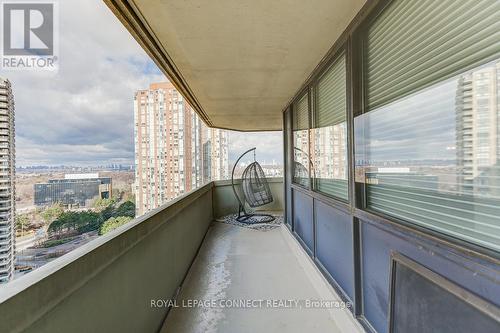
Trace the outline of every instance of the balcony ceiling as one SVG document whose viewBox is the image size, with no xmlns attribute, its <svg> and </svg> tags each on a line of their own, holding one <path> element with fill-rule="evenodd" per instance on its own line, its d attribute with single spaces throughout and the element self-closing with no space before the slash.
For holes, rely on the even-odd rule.
<svg viewBox="0 0 500 333">
<path fill-rule="evenodd" d="M 365 0 L 318 0 L 309 2 L 301 0 L 282 0 L 278 1 L 260 0 L 245 1 L 223 0 L 214 1 L 198 0 L 175 1 L 171 0 L 130 0 L 126 1 L 104 0 L 108 5 L 181 92 L 209 126 L 247 131 L 252 130 L 282 130 L 282 111 L 364 4 Z"/>
</svg>

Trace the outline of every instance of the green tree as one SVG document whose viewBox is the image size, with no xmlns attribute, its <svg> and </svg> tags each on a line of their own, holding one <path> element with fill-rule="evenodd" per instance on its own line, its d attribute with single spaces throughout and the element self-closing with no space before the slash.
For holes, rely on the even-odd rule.
<svg viewBox="0 0 500 333">
<path fill-rule="evenodd" d="M 46 225 L 50 224 L 51 223 L 62 215 L 64 211 L 62 206 L 58 203 L 56 203 L 51 206 L 44 209 L 40 214 Z"/>
<path fill-rule="evenodd" d="M 15 218 L 16 230 L 21 233 L 21 237 L 22 235 L 23 237 L 24 231 L 30 222 L 30 219 L 28 215 L 24 214 L 22 215 L 16 215 Z"/>
<path fill-rule="evenodd" d="M 120 226 L 125 224 L 132 220 L 132 218 L 128 216 L 119 216 L 117 217 L 113 217 L 104 222 L 101 226 L 99 230 L 99 235 L 103 235 L 119 227 Z"/>
<path fill-rule="evenodd" d="M 93 204 L 93 208 L 97 211 L 100 212 L 108 208 L 109 207 L 114 205 L 115 201 L 114 199 L 103 198 L 99 198 L 95 200 Z"/>
<path fill-rule="evenodd" d="M 99 213 L 91 211 L 84 211 L 80 212 L 68 211 L 60 215 L 58 219 L 54 220 L 48 227 L 48 232 L 51 234 L 58 234 L 77 231 L 75 232 L 82 233 L 87 232 L 98 229 L 102 223 L 103 219 Z"/>
<path fill-rule="evenodd" d="M 126 216 L 134 218 L 135 216 L 135 212 L 136 206 L 135 208 L 135 203 L 131 201 L 127 201 L 123 203 L 114 211 L 114 216 Z"/>
</svg>

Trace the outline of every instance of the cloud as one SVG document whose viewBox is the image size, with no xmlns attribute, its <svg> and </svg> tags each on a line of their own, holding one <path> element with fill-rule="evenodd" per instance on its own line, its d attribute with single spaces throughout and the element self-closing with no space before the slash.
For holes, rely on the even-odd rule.
<svg viewBox="0 0 500 333">
<path fill-rule="evenodd" d="M 247 150 L 256 146 L 256 158 L 259 163 L 264 164 L 270 164 L 274 161 L 278 164 L 283 164 L 283 155 L 282 132 L 245 132 L 229 131 L 229 164 L 234 163 L 239 156 Z M 253 159 L 253 155 L 242 160 L 246 162 L 249 158 Z"/>
<path fill-rule="evenodd" d="M 62 165 L 64 161 L 71 161 L 65 165 L 94 166 L 99 164 L 98 162 L 109 164 L 130 164 L 130 152 L 128 147 L 123 148 L 110 145 L 93 144 L 89 145 L 83 144 L 64 144 L 42 145 L 20 138 L 16 143 L 24 148 L 16 151 L 16 157 L 18 165 L 58 165 Z M 36 155 L 36 159 L 32 158 Z"/>
<path fill-rule="evenodd" d="M 16 72 L 1 72 L 1 76 L 9 78 L 12 83 L 16 107 L 16 141 L 17 165 L 47 164 L 49 165 L 74 164 L 97 165 L 105 163 L 133 164 L 133 97 L 135 91 L 146 87 L 152 82 L 165 80 L 165 78 L 134 39 L 103 3 L 98 0 L 84 1 L 66 0 L 60 2 L 60 68 L 57 73 L 20 71 Z"/>
<path fill-rule="evenodd" d="M 36 165 L 100 165 L 113 163 L 134 164 L 133 119 L 133 97 L 136 90 L 146 88 L 152 82 L 165 81 L 165 77 L 133 38 L 101 0 L 60 0 L 60 68 L 57 73 L 45 72 L 1 72 L 0 76 L 9 78 L 12 82 L 16 108 L 16 162 L 17 166 Z M 229 139 L 230 161 L 234 161 L 244 150 L 256 146 L 258 160 L 270 163 L 274 160 L 281 164 L 282 158 L 281 133 L 250 133 L 230 132 Z"/>
</svg>

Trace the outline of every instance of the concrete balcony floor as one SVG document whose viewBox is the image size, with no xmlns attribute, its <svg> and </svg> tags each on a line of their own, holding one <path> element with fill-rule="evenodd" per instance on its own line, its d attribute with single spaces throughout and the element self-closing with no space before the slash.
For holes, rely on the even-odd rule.
<svg viewBox="0 0 500 333">
<path fill-rule="evenodd" d="M 175 307 L 170 311 L 161 331 L 162 333 L 213 332 L 364 332 L 347 309 L 335 308 L 302 308 L 298 307 L 284 308 L 267 307 L 257 308 L 198 307 L 181 306 L 187 305 L 190 300 L 264 300 L 263 305 L 269 300 L 302 300 L 305 306 L 305 300 L 341 301 L 339 297 L 325 280 L 311 260 L 285 226 L 267 231 L 261 231 L 213 221 L 197 256 L 180 290 Z"/>
</svg>

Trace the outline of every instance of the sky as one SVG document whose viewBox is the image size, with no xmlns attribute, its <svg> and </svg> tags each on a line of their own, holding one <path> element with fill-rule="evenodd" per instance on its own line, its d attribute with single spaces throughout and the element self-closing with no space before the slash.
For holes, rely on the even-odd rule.
<svg viewBox="0 0 500 333">
<path fill-rule="evenodd" d="M 376 161 L 427 160 L 456 160 L 457 128 L 456 110 L 457 106 L 457 92 L 459 77 L 454 77 L 448 80 L 439 83 L 404 98 L 383 106 L 378 109 L 365 114 L 355 119 L 355 130 L 357 159 Z"/>
<path fill-rule="evenodd" d="M 151 82 L 165 81 L 165 77 L 133 38 L 101 0 L 59 0 L 60 67 L 58 72 L 0 71 L 0 76 L 11 80 L 14 95 L 16 112 L 16 166 L 41 165 L 82 165 L 133 164 L 134 157 L 133 130 L 133 98 L 135 90 L 147 88 Z M 250 133 L 230 132 L 230 160 L 248 147 L 258 146 L 258 159 L 272 162 L 273 158 L 281 163 L 282 157 L 281 133 Z"/>
<path fill-rule="evenodd" d="M 262 164 L 272 164 L 273 162 L 283 165 L 283 159 L 282 132 L 252 132 L 246 133 L 242 132 L 230 131 L 229 136 L 229 161 L 235 162 L 239 156 L 249 149 L 256 147 L 256 160 Z M 253 161 L 253 154 L 248 154 L 250 159 Z M 243 157 L 242 162 L 246 162 L 249 160 Z"/>
</svg>

